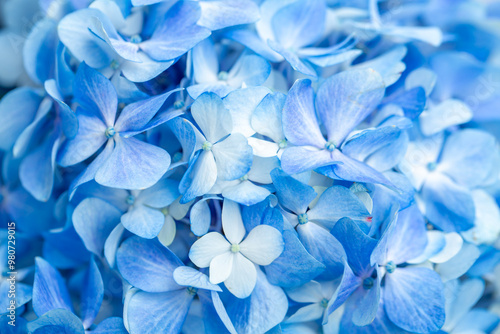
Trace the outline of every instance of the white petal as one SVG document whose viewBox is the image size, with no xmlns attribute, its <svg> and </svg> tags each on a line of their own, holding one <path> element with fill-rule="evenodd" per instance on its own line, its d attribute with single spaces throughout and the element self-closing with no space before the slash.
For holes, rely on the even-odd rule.
<svg viewBox="0 0 500 334">
<path fill-rule="evenodd" d="M 205 235 L 194 243 L 191 248 L 189 252 L 189 257 L 194 264 L 201 268 L 208 267 L 213 258 L 229 250 L 231 246 L 224 237 L 220 234 L 216 232 L 212 232 Z"/>
<path fill-rule="evenodd" d="M 248 138 L 247 138 L 249 145 L 252 147 L 254 155 L 265 158 L 268 157 L 272 157 L 276 156 L 279 149 L 279 147 L 276 143 L 256 138 L 252 137 Z"/>
<path fill-rule="evenodd" d="M 158 239 L 164 246 L 168 246 L 173 242 L 176 232 L 176 224 L 172 216 L 168 215 L 165 217 L 165 221 L 163 226 L 158 235 Z"/>
<path fill-rule="evenodd" d="M 242 220 L 240 208 L 238 204 L 230 200 L 225 199 L 223 203 L 222 214 L 222 225 L 224 233 L 227 239 L 233 244 L 239 244 L 245 235 L 246 232 Z"/>
<path fill-rule="evenodd" d="M 284 246 L 283 238 L 280 232 L 275 228 L 268 225 L 260 225 L 252 229 L 245 240 L 240 245 L 240 252 L 253 262 L 262 265 L 268 265 L 274 261 L 282 253 Z"/>
<path fill-rule="evenodd" d="M 241 253 L 236 253 L 235 257 L 233 260 L 233 266 L 231 274 L 228 278 L 224 283 L 228 290 L 234 295 L 239 298 L 245 298 L 249 296 L 252 292 L 256 284 L 257 276 L 257 272 L 254 264 L 243 256 Z"/>
<path fill-rule="evenodd" d="M 218 284 L 226 280 L 230 276 L 233 266 L 233 262 L 235 257 L 235 253 L 230 252 L 232 251 L 228 251 L 224 253 L 215 257 L 210 263 L 210 282 L 213 284 Z"/>
</svg>

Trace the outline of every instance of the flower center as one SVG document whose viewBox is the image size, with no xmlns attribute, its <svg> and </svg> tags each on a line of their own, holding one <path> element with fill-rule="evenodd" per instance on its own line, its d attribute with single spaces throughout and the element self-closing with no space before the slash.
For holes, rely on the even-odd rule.
<svg viewBox="0 0 500 334">
<path fill-rule="evenodd" d="M 112 60 L 109 66 L 110 66 L 111 69 L 115 70 L 119 69 L 120 65 L 116 60 Z"/>
<path fill-rule="evenodd" d="M 228 72 L 224 71 L 221 71 L 218 75 L 218 79 L 222 81 L 226 81 L 228 78 Z"/>
<path fill-rule="evenodd" d="M 232 244 L 231 247 L 231 252 L 236 253 L 238 253 L 240 250 L 240 246 L 237 244 Z"/>
<path fill-rule="evenodd" d="M 168 211 L 169 208 L 167 207 L 165 207 L 161 209 L 161 211 L 166 217 L 169 213 L 169 209 Z"/>
<path fill-rule="evenodd" d="M 389 261 L 385 266 L 387 272 L 390 274 L 394 272 L 396 268 L 396 266 L 393 261 Z"/>
<path fill-rule="evenodd" d="M 106 129 L 105 134 L 108 139 L 114 137 L 116 133 L 116 131 L 113 126 L 111 126 Z"/>
<path fill-rule="evenodd" d="M 298 219 L 299 223 L 300 224 L 302 225 L 307 223 L 308 221 L 308 215 L 305 213 L 298 215 Z"/>
<path fill-rule="evenodd" d="M 181 100 L 177 100 L 179 101 L 175 101 L 174 106 L 175 109 L 181 109 L 185 106 L 185 102 Z"/>
<path fill-rule="evenodd" d="M 437 168 L 437 163 L 435 162 L 429 162 L 427 165 L 427 169 L 432 172 L 433 171 Z"/>
<path fill-rule="evenodd" d="M 246 174 L 239 178 L 240 181 L 244 181 L 248 180 L 248 175 Z"/>
<path fill-rule="evenodd" d="M 372 288 L 374 284 L 374 282 L 373 278 L 369 277 L 363 280 L 363 288 L 366 290 L 368 290 Z"/>
<path fill-rule="evenodd" d="M 285 139 L 281 139 L 283 140 L 280 140 L 278 144 L 279 148 L 285 148 L 287 145 L 287 140 Z"/>
<path fill-rule="evenodd" d="M 336 149 L 336 145 L 332 142 L 327 142 L 325 145 L 325 147 L 327 150 L 332 152 L 333 151 Z"/>
<path fill-rule="evenodd" d="M 142 39 L 140 35 L 136 34 L 132 36 L 131 35 L 130 41 L 131 43 L 138 44 L 142 42 Z"/>
<path fill-rule="evenodd" d="M 321 307 L 326 309 L 328 306 L 328 300 L 325 298 L 323 298 L 320 303 Z"/>
<path fill-rule="evenodd" d="M 126 199 L 127 204 L 129 205 L 133 205 L 135 201 L 135 196 L 131 195 L 129 195 Z"/>
<path fill-rule="evenodd" d="M 177 162 L 181 160 L 182 158 L 182 153 L 180 152 L 176 152 L 173 156 L 172 158 L 173 162 Z"/>
<path fill-rule="evenodd" d="M 197 293 L 198 289 L 194 287 L 189 287 L 188 286 L 187 291 L 189 294 L 194 296 Z"/>
<path fill-rule="evenodd" d="M 212 143 L 208 142 L 210 141 L 205 141 L 202 146 L 202 149 L 205 151 L 210 151 L 212 148 Z"/>
</svg>

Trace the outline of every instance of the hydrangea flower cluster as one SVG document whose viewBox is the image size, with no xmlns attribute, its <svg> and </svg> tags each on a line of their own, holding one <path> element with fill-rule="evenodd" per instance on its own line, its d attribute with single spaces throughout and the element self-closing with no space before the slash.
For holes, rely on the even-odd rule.
<svg viewBox="0 0 500 334">
<path fill-rule="evenodd" d="M 0 123 L 0 333 L 136 334 L 179 333 L 239 334 L 500 333 L 500 99 L 500 2 L 480 0 L 27 0 L 1 0 Z"/>
</svg>

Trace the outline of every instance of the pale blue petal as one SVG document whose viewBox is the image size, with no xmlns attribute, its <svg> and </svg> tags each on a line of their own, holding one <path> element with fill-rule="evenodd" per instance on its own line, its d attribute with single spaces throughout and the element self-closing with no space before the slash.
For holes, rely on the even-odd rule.
<svg viewBox="0 0 500 334">
<path fill-rule="evenodd" d="M 182 286 L 191 287 L 208 290 L 221 292 L 222 291 L 218 286 L 213 284 L 209 282 L 208 276 L 193 268 L 185 266 L 181 266 L 174 270 L 173 277 L 177 284 Z"/>
<path fill-rule="evenodd" d="M 327 130 L 327 136 L 329 141 L 333 143 L 336 147 L 340 146 L 349 133 L 371 113 L 381 101 L 385 92 L 385 86 L 380 75 L 375 71 L 371 69 L 362 69 L 342 72 L 331 77 L 324 82 L 318 90 L 316 104 L 319 116 Z"/>
<path fill-rule="evenodd" d="M 215 162 L 217 167 L 217 176 L 222 180 L 234 180 L 246 174 L 250 170 L 252 163 L 252 149 L 243 135 L 239 133 L 234 133 L 222 141 L 212 146 L 212 152 L 215 158 Z"/>
<path fill-rule="evenodd" d="M 124 189 L 140 189 L 149 187 L 155 184 L 167 171 L 170 164 L 170 157 L 168 153 L 159 147 L 143 142 L 134 138 L 129 138 L 123 139 L 119 138 L 115 138 L 115 148 L 109 157 L 98 170 L 95 176 L 95 180 L 100 184 L 105 186 Z"/>
<path fill-rule="evenodd" d="M 265 96 L 259 104 L 254 110 L 251 117 L 251 127 L 258 133 L 264 135 L 274 140 L 276 143 L 285 138 L 283 131 L 282 118 L 282 112 L 286 97 L 283 93 L 275 92 L 276 93 L 271 93 Z"/>
<path fill-rule="evenodd" d="M 2 97 L 0 104 L 0 149 L 7 151 L 11 149 L 18 137 L 23 131 L 33 120 L 37 112 L 38 107 L 42 100 L 42 97 L 33 89 L 26 87 L 21 87 L 11 91 Z"/>
<path fill-rule="evenodd" d="M 119 224 L 122 213 L 114 206 L 98 198 L 86 198 L 77 206 L 73 212 L 72 219 L 75 230 L 83 241 L 87 249 L 98 256 L 102 256 L 105 242 L 112 230 Z"/>
<path fill-rule="evenodd" d="M 117 267 L 124 279 L 134 286 L 148 292 L 164 292 L 182 289 L 175 281 L 173 277 L 173 273 L 176 268 L 183 265 L 181 261 L 169 249 L 165 247 L 156 240 L 148 240 L 133 236 L 123 242 L 117 252 Z"/>
<path fill-rule="evenodd" d="M 211 34 L 210 30 L 197 25 L 201 12 L 197 2 L 180 1 L 171 7 L 163 20 L 158 26 L 150 39 L 140 44 L 140 48 L 152 58 L 159 61 L 171 60 L 181 56 L 192 48 L 198 43 L 206 38 Z"/>
<path fill-rule="evenodd" d="M 311 86 L 311 80 L 303 79 L 295 82 L 288 94 L 283 109 L 283 129 L 286 137 L 293 145 L 311 145 L 319 148 L 323 148 L 326 142 L 320 130 L 314 107 L 314 92 Z"/>
<path fill-rule="evenodd" d="M 233 128 L 232 123 L 232 117 L 229 111 L 225 107 L 220 97 L 213 93 L 205 93 L 198 97 L 191 107 L 191 113 L 194 119 L 206 138 L 210 143 L 214 144 L 231 133 Z"/>
<path fill-rule="evenodd" d="M 128 325 L 128 330 L 133 333 L 155 334 L 160 333 L 180 333 L 181 329 L 186 317 L 194 296 L 189 293 L 185 288 L 180 290 L 160 293 L 150 293 L 141 291 L 133 293 L 131 297 L 127 298 L 125 303 L 124 310 Z"/>
<path fill-rule="evenodd" d="M 201 16 L 197 23 L 202 26 L 212 30 L 217 30 L 237 25 L 246 24 L 255 22 L 260 18 L 258 6 L 252 0 L 230 0 L 228 1 L 201 1 L 199 2 L 201 9 Z"/>
<path fill-rule="evenodd" d="M 284 245 L 284 249 L 281 255 L 272 263 L 265 268 L 267 277 L 270 283 L 287 288 L 294 288 L 302 285 L 319 275 L 325 270 L 325 266 L 308 253 L 294 232 L 285 229 L 283 232 Z"/>
<path fill-rule="evenodd" d="M 48 262 L 38 256 L 35 260 L 35 275 L 33 287 L 33 309 L 37 315 L 41 316 L 49 311 L 56 309 L 64 309 L 72 312 L 70 296 L 63 279 L 59 272 L 51 266 Z"/>
<path fill-rule="evenodd" d="M 70 311 L 63 309 L 53 309 L 39 317 L 38 319 L 28 323 L 27 328 L 29 333 L 44 334 L 66 333 L 73 334 L 84 334 L 85 332 L 81 320 Z"/>
<path fill-rule="evenodd" d="M 202 151 L 191 160 L 189 168 L 185 173 L 181 181 L 179 190 L 182 192 L 183 188 L 186 189 L 181 200 L 181 204 L 187 203 L 197 197 L 207 194 L 215 183 L 217 178 L 217 168 L 214 156 L 211 152 Z"/>
<path fill-rule="evenodd" d="M 445 320 L 444 305 L 443 284 L 439 275 L 430 269 L 426 268 L 420 268 L 411 267 L 407 268 L 398 268 L 391 274 L 387 274 L 385 278 L 386 281 L 384 293 L 384 299 L 387 315 L 392 322 L 403 329 L 413 332 L 433 332 L 439 330 L 443 325 Z"/>
<path fill-rule="evenodd" d="M 143 238 L 151 239 L 157 236 L 162 228 L 165 220 L 164 214 L 158 209 L 153 208 L 140 204 L 133 207 L 121 217 L 121 222 L 124 227 L 131 232 Z"/>
<path fill-rule="evenodd" d="M 301 214 L 305 213 L 310 203 L 317 195 L 313 188 L 295 179 L 278 169 L 276 169 L 271 172 L 271 176 L 276 190 L 276 194 L 281 205 L 296 214 Z"/>
</svg>

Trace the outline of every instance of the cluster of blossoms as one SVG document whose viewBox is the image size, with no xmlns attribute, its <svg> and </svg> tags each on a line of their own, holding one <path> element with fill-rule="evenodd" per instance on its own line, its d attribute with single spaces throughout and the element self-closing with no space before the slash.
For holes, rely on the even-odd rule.
<svg viewBox="0 0 500 334">
<path fill-rule="evenodd" d="M 0 0 L 1 19 L 0 106 L 0 333 L 138 334 L 177 333 L 286 334 L 333 333 L 500 333 L 500 166 L 500 2 L 473 0 L 39 0 Z"/>
</svg>

